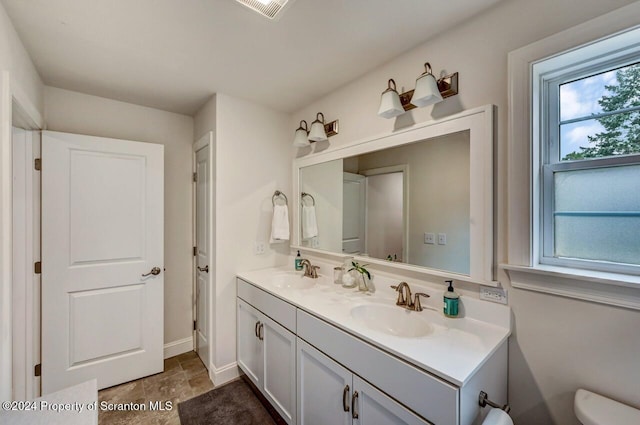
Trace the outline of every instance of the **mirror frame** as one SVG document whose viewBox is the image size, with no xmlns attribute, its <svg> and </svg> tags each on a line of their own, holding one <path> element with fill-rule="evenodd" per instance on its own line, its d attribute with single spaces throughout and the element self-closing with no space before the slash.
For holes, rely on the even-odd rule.
<svg viewBox="0 0 640 425">
<path fill-rule="evenodd" d="M 338 263 L 350 255 L 302 246 L 300 236 L 300 207 L 301 203 L 300 186 L 300 168 L 399 146 L 469 130 L 470 162 L 470 271 L 469 275 L 404 263 L 397 263 L 365 256 L 353 256 L 356 261 L 382 266 L 398 271 L 406 271 L 431 276 L 448 278 L 491 286 L 499 285 L 494 279 L 495 268 L 493 200 L 494 186 L 493 154 L 495 140 L 494 123 L 495 105 L 487 105 L 461 112 L 441 119 L 433 120 L 396 131 L 349 143 L 332 150 L 331 149 L 294 159 L 293 164 L 293 201 L 292 210 L 293 216 L 292 249 L 333 257 Z"/>
</svg>

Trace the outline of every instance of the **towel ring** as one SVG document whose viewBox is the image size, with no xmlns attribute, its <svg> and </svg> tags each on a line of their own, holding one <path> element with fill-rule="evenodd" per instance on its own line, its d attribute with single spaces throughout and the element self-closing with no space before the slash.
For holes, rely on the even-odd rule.
<svg viewBox="0 0 640 425">
<path fill-rule="evenodd" d="M 315 201 L 314 197 L 310 194 L 305 192 L 302 192 L 301 195 L 301 199 L 302 201 L 304 197 L 310 197 L 312 201 L 312 205 L 315 206 Z M 304 203 L 303 204 L 304 206 Z"/>
<path fill-rule="evenodd" d="M 285 204 L 288 204 L 288 200 L 285 194 L 282 192 L 278 190 L 277 189 L 274 193 L 274 194 L 272 197 L 272 202 L 273 206 L 277 205 L 275 204 L 276 198 L 281 197 L 283 197 L 285 201 Z"/>
</svg>

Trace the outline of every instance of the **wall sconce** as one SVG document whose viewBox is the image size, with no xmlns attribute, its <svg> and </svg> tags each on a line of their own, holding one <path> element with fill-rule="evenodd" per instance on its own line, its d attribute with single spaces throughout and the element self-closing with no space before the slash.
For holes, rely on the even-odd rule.
<svg viewBox="0 0 640 425">
<path fill-rule="evenodd" d="M 395 80 L 389 79 L 388 88 L 382 94 L 378 115 L 385 118 L 392 118 L 417 107 L 422 107 L 440 102 L 445 98 L 458 94 L 458 72 L 444 76 L 437 80 L 432 73 L 430 63 L 424 63 L 425 71 L 416 81 L 416 86 L 415 90 L 410 90 L 399 95 L 395 89 Z M 397 94 L 402 110 L 401 112 L 397 106 L 395 99 Z M 393 89 L 391 86 L 393 81 Z"/>
<path fill-rule="evenodd" d="M 310 145 L 310 142 L 318 142 L 327 141 L 329 136 L 330 137 L 338 134 L 338 119 L 328 123 L 325 123 L 325 119 L 323 113 L 319 112 L 316 116 L 316 120 L 313 121 L 310 129 L 307 128 L 307 122 L 304 120 L 300 121 L 300 126 L 296 130 L 293 145 L 296 147 L 305 147 Z"/>
<path fill-rule="evenodd" d="M 380 108 L 377 114 L 385 118 L 392 118 L 402 114 L 405 112 L 401 102 L 400 96 L 396 89 L 396 85 L 394 79 L 388 79 L 388 88 L 382 93 L 381 97 Z"/>
<path fill-rule="evenodd" d="M 294 139 L 293 146 L 298 147 L 304 147 L 310 145 L 308 138 L 308 132 L 309 134 L 307 123 L 305 120 L 302 120 L 298 129 L 296 129 Z M 304 123 L 304 128 L 303 126 Z"/>
</svg>

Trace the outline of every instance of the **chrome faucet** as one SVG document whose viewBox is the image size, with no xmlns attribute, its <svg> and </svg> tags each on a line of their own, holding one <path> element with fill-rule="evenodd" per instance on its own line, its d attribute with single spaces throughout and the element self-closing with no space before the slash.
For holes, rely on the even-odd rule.
<svg viewBox="0 0 640 425">
<path fill-rule="evenodd" d="M 300 263 L 304 268 L 304 277 L 309 277 L 314 279 L 318 278 L 317 270 L 319 270 L 320 266 L 313 266 L 310 261 L 311 260 L 306 259 L 302 259 Z"/>
<path fill-rule="evenodd" d="M 421 292 L 414 295 L 415 298 L 412 301 L 410 286 L 404 281 L 396 286 L 394 285 L 390 287 L 398 292 L 398 297 L 396 303 L 396 305 L 405 307 L 408 310 L 418 311 L 418 312 L 423 310 L 420 301 L 420 297 L 430 297 L 430 295 Z"/>
</svg>

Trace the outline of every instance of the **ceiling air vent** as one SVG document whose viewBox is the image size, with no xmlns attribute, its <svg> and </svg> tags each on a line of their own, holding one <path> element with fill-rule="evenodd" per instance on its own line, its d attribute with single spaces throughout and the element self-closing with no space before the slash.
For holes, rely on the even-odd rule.
<svg viewBox="0 0 640 425">
<path fill-rule="evenodd" d="M 284 10 L 286 6 L 290 5 L 294 0 L 235 0 L 239 3 L 247 7 L 252 10 L 257 12 L 266 17 L 270 19 L 274 19 L 279 18 L 279 14 Z"/>
</svg>

